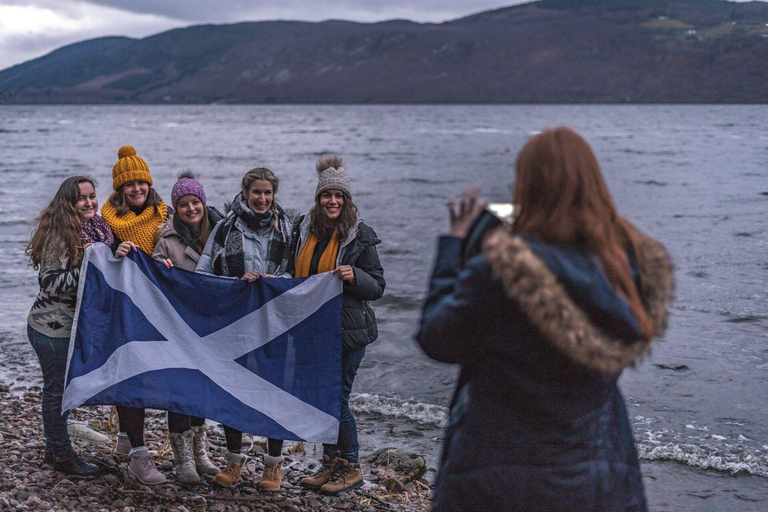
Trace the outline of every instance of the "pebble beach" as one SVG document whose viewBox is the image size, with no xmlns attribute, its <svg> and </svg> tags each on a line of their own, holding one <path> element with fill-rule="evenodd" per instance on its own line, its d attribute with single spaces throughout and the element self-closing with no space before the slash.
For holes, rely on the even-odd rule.
<svg viewBox="0 0 768 512">
<path fill-rule="evenodd" d="M 192 486 L 179 484 L 174 475 L 171 449 L 167 442 L 165 412 L 148 410 L 146 436 L 148 448 L 156 453 L 155 463 L 168 478 L 167 484 L 150 487 L 134 483 L 126 476 L 127 458 L 114 453 L 113 435 L 116 427 L 109 407 L 92 407 L 77 409 L 70 413 L 70 432 L 77 450 L 101 469 L 96 478 L 82 479 L 62 474 L 43 462 L 44 443 L 40 403 L 41 391 L 33 385 L 22 394 L 12 393 L 6 385 L 0 385 L 0 510 L 29 511 L 103 511 L 133 512 L 154 511 L 286 511 L 415 511 L 428 510 L 431 493 L 429 482 L 424 478 L 427 472 L 425 458 L 396 449 L 380 449 L 370 453 L 361 460 L 366 481 L 363 488 L 331 497 L 300 488 L 299 480 L 314 471 L 323 448 L 319 445 L 288 442 L 284 451 L 283 490 L 275 493 L 263 493 L 258 490 L 258 480 L 262 469 L 263 441 L 256 437 L 250 445 L 245 474 L 232 488 L 224 489 L 213 485 L 211 476 Z M 220 428 L 209 427 L 212 461 L 220 467 L 224 467 L 225 440 Z"/>
</svg>

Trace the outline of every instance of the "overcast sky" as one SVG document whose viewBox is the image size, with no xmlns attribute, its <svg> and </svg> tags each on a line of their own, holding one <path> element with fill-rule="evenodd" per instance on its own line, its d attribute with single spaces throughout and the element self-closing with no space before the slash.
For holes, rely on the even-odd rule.
<svg viewBox="0 0 768 512">
<path fill-rule="evenodd" d="M 281 19 L 319 21 L 333 18 L 365 22 L 402 18 L 423 22 L 439 22 L 486 10 L 523 3 L 531 0 L 0 0 L 0 69 L 41 56 L 59 47 L 86 39 L 111 35 L 121 35 L 139 38 L 174 28 L 204 23 L 229 23 L 233 22 Z"/>
</svg>

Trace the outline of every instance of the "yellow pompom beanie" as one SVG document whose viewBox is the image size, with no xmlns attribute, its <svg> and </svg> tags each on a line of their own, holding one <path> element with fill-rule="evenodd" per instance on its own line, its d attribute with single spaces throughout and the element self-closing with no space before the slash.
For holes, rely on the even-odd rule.
<svg viewBox="0 0 768 512">
<path fill-rule="evenodd" d="M 118 152 L 118 161 L 114 164 L 112 172 L 113 180 L 113 190 L 117 191 L 123 184 L 133 181 L 145 181 L 152 187 L 153 181 L 149 171 L 149 167 L 143 159 L 137 155 L 135 149 L 131 146 L 126 145 L 120 148 Z"/>
</svg>

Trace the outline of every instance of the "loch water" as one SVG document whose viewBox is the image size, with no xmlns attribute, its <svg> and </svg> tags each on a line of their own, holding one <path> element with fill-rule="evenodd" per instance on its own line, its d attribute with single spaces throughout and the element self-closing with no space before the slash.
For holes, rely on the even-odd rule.
<svg viewBox="0 0 768 512">
<path fill-rule="evenodd" d="M 37 364 L 25 336 L 25 319 L 37 290 L 37 275 L 26 263 L 23 251 L 33 220 L 64 178 L 75 173 L 92 174 L 100 183 L 96 192 L 102 205 L 111 191 L 111 169 L 120 146 L 130 143 L 149 164 L 156 189 L 167 199 L 178 172 L 191 167 L 205 185 L 209 203 L 220 208 L 237 193 L 242 173 L 258 165 L 272 168 L 282 180 L 277 198 L 285 208 L 303 212 L 310 208 L 316 182 L 314 164 L 320 154 L 335 151 L 346 160 L 355 203 L 382 240 L 379 250 L 388 284 L 384 298 L 375 304 L 381 338 L 368 349 L 355 385 L 354 408 L 425 425 L 441 426 L 456 374 L 454 368 L 429 361 L 413 341 L 438 235 L 447 229 L 446 199 L 470 184 L 482 184 L 490 201 L 508 202 L 516 152 L 533 133 L 550 126 L 567 125 L 579 131 L 593 146 L 620 211 L 639 227 L 666 245 L 676 266 L 676 295 L 668 332 L 641 364 L 625 372 L 621 380 L 642 459 L 672 460 L 696 467 L 768 478 L 768 136 L 768 106 L 219 106 L 0 106 L 0 381 L 19 389 L 33 381 L 28 370 Z"/>
</svg>

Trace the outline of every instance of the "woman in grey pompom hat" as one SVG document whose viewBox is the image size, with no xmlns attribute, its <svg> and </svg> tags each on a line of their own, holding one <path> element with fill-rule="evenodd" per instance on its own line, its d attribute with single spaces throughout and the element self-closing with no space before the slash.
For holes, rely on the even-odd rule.
<svg viewBox="0 0 768 512">
<path fill-rule="evenodd" d="M 349 179 L 346 169 L 343 166 L 343 162 L 341 158 L 335 155 L 327 155 L 319 160 L 316 167 L 318 174 L 318 182 L 315 193 L 316 200 L 323 192 L 334 189 L 342 192 L 351 200 L 352 196 Z"/>
<path fill-rule="evenodd" d="M 344 282 L 342 319 L 343 335 L 341 412 L 338 438 L 336 444 L 324 444 L 321 465 L 314 475 L 301 480 L 301 485 L 306 488 L 319 490 L 325 494 L 334 495 L 363 485 L 362 473 L 358 461 L 359 447 L 355 420 L 348 403 L 353 382 L 367 346 L 377 338 L 378 334 L 375 315 L 368 303 L 382 297 L 386 283 L 376 247 L 380 242 L 373 229 L 363 222 L 353 202 L 349 178 L 342 159 L 335 155 L 326 155 L 317 162 L 318 182 L 315 192 L 315 204 L 307 215 L 301 217 L 295 221 L 289 270 L 294 277 L 305 277 L 332 270 Z"/>
</svg>

